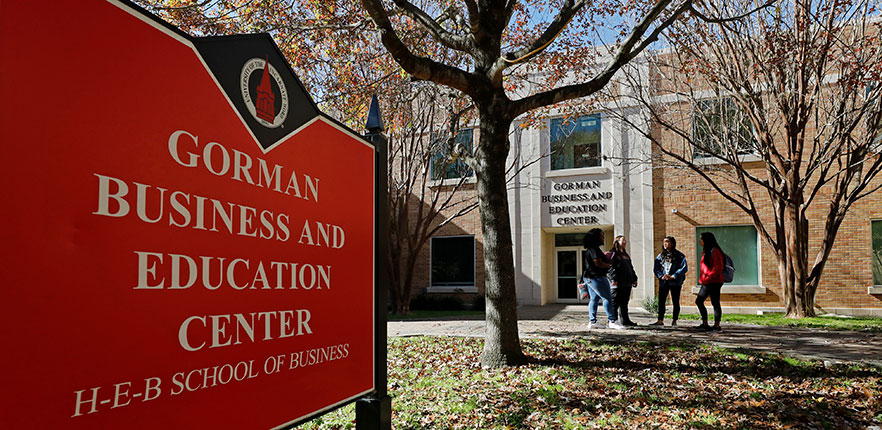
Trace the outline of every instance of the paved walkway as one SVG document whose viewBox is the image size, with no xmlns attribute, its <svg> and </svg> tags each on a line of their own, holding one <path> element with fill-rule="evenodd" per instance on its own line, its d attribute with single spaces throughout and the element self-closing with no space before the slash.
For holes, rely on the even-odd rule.
<svg viewBox="0 0 882 430">
<path fill-rule="evenodd" d="M 521 338 L 562 338 L 571 337 L 596 338 L 611 341 L 652 341 L 656 342 L 675 341 L 698 341 L 729 348 L 776 352 L 797 358 L 823 360 L 827 362 L 860 362 L 882 367 L 882 333 L 839 331 L 784 327 L 771 327 L 741 324 L 724 324 L 722 333 L 703 333 L 691 329 L 698 325 L 698 321 L 680 321 L 680 327 L 651 328 L 645 325 L 654 322 L 655 318 L 646 313 L 635 313 L 630 317 L 641 326 L 622 331 L 609 329 L 588 331 L 587 326 L 587 305 L 548 305 L 544 306 L 523 306 L 518 308 L 519 321 L 518 325 Z M 464 336 L 483 337 L 485 324 L 483 318 L 409 321 L 394 321 L 388 323 L 388 336 Z"/>
</svg>

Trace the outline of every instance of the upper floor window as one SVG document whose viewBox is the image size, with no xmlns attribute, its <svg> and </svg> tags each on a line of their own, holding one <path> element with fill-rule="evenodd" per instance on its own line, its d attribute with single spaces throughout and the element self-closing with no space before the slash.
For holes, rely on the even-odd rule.
<svg viewBox="0 0 882 430">
<path fill-rule="evenodd" d="M 473 172 L 466 162 L 462 160 L 451 161 L 449 148 L 446 141 L 437 134 L 433 134 L 433 141 L 437 149 L 432 159 L 431 166 L 431 176 L 432 180 L 454 179 L 472 176 Z M 455 144 L 463 144 L 468 152 L 473 151 L 473 128 L 459 130 L 455 138 Z"/>
<path fill-rule="evenodd" d="M 742 155 L 755 153 L 755 147 L 750 123 L 743 111 L 739 108 L 732 98 L 724 98 L 722 99 L 710 99 L 698 101 L 694 106 L 692 121 L 693 140 L 695 144 L 693 155 L 695 158 L 712 157 L 716 156 L 722 157 L 727 154 L 726 147 L 733 144 L 737 154 Z"/>
<path fill-rule="evenodd" d="M 550 153 L 551 170 L 557 170 L 601 166 L 601 118 L 600 113 L 573 118 L 556 118 L 551 120 L 550 127 Z"/>
</svg>

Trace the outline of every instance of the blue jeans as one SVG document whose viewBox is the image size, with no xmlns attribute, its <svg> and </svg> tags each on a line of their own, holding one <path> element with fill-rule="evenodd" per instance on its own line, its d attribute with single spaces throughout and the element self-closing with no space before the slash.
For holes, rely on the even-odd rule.
<svg viewBox="0 0 882 430">
<path fill-rule="evenodd" d="M 613 304 L 611 294 L 611 289 L 609 281 L 607 277 L 601 277 L 597 278 L 583 278 L 588 286 L 590 298 L 589 305 L 589 317 L 592 324 L 597 322 L 596 317 L 599 299 L 602 299 L 605 311 L 610 322 L 617 322 L 617 316 L 613 309 Z"/>
</svg>

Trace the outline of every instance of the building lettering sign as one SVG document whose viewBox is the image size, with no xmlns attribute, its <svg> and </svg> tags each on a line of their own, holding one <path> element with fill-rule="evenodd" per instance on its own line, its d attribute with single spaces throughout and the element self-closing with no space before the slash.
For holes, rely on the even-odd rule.
<svg viewBox="0 0 882 430">
<path fill-rule="evenodd" d="M 612 184 L 610 179 L 596 179 L 581 176 L 577 177 L 545 178 L 546 184 L 541 195 L 542 227 L 561 227 L 595 225 L 607 225 L 613 223 L 612 212 Z"/>
<path fill-rule="evenodd" d="M 0 83 L 0 136 L 7 161 L 0 171 L 5 200 L 2 223 L 4 328 L 2 423 L 3 428 L 125 429 L 184 428 L 285 428 L 374 391 L 375 149 L 358 136 L 320 113 L 268 35 L 193 39 L 127 2 L 94 0 L 52 3 L 14 0 L 4 3 L 0 21 L 0 63 L 5 65 Z"/>
</svg>

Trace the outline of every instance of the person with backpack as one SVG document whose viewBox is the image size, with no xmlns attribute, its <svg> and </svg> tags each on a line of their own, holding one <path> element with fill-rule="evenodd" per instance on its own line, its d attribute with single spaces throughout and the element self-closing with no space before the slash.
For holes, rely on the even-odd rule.
<svg viewBox="0 0 882 430">
<path fill-rule="evenodd" d="M 686 257 L 683 253 L 676 249 L 676 239 L 672 236 L 667 236 L 662 240 L 663 248 L 655 259 L 654 266 L 654 273 L 659 281 L 658 316 L 657 322 L 648 325 L 653 326 L 663 326 L 667 299 L 670 293 L 673 310 L 671 326 L 676 328 L 680 310 L 680 294 L 688 269 Z"/>
<path fill-rule="evenodd" d="M 628 313 L 628 309 L 632 288 L 637 286 L 637 276 L 634 270 L 631 258 L 626 249 L 627 241 L 626 236 L 620 235 L 615 237 L 613 247 L 606 255 L 611 264 L 607 275 L 611 284 L 611 294 L 613 305 L 613 311 L 617 316 L 622 325 L 628 327 L 637 326 L 637 324 L 630 320 Z"/>
<path fill-rule="evenodd" d="M 698 326 L 698 330 L 709 331 L 721 331 L 720 324 L 722 313 L 720 302 L 721 287 L 725 281 L 724 272 L 727 260 L 713 233 L 705 232 L 700 234 L 699 244 L 703 249 L 700 264 L 700 270 L 699 283 L 701 287 L 695 302 L 701 315 L 702 324 Z M 714 327 L 709 327 L 707 310 L 704 303 L 710 297 L 714 312 Z"/>
<path fill-rule="evenodd" d="M 604 232 L 598 228 L 594 228 L 583 237 L 583 245 L 585 249 L 583 255 L 583 283 L 579 285 L 579 298 L 583 300 L 590 295 L 589 310 L 589 329 L 604 327 L 597 323 L 596 315 L 599 300 L 603 300 L 603 305 L 606 312 L 610 328 L 620 330 L 625 327 L 617 322 L 618 318 L 613 309 L 610 285 L 607 274 L 611 264 L 605 253 L 600 248 L 604 242 Z"/>
</svg>

